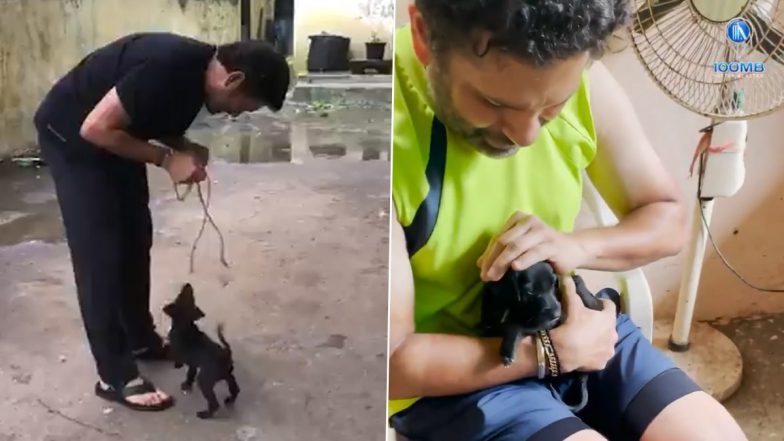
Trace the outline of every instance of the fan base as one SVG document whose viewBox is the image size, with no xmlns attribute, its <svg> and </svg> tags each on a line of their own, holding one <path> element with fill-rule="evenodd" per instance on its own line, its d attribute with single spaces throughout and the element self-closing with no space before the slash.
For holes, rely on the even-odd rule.
<svg viewBox="0 0 784 441">
<path fill-rule="evenodd" d="M 728 337 L 708 324 L 702 323 L 696 323 L 692 326 L 690 336 L 689 349 L 685 351 L 674 351 L 669 348 L 669 339 L 672 328 L 672 321 L 656 320 L 654 327 L 654 333 L 653 344 L 667 355 L 683 370 L 705 391 L 721 402 L 732 396 L 741 385 L 743 368 L 743 362 L 739 349 Z"/>
</svg>

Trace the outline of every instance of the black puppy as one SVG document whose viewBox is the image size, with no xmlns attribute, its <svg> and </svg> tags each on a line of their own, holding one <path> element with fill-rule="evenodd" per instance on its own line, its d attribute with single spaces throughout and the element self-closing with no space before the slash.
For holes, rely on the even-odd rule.
<svg viewBox="0 0 784 441">
<path fill-rule="evenodd" d="M 481 327 L 485 336 L 503 337 L 500 353 L 503 364 L 508 367 L 515 360 L 520 339 L 524 336 L 535 335 L 538 330 L 549 330 L 559 325 L 562 321 L 561 290 L 553 267 L 548 262 L 540 262 L 522 271 L 508 270 L 499 281 L 487 283 L 483 289 Z M 589 290 L 580 276 L 573 277 L 576 292 L 585 306 L 595 310 L 603 310 L 603 304 L 599 298 L 609 298 L 616 304 L 616 311 L 620 311 L 620 296 L 617 291 L 610 288 L 601 289 L 595 297 Z M 575 414 L 586 406 L 588 398 L 587 374 L 580 374 L 579 379 L 580 402 L 575 405 L 567 405 Z M 550 388 L 558 395 L 551 383 Z"/>
<path fill-rule="evenodd" d="M 500 353 L 503 364 L 507 366 L 514 362 L 520 339 L 525 336 L 534 335 L 540 330 L 549 330 L 560 324 L 562 316 L 561 293 L 557 276 L 552 266 L 547 262 L 540 262 L 522 271 L 508 270 L 499 281 L 485 283 L 482 295 L 481 327 L 485 336 L 502 336 L 502 343 Z M 610 298 L 620 310 L 620 295 L 614 290 L 610 288 L 603 289 L 595 296 L 588 290 L 582 278 L 575 275 L 573 279 L 576 286 L 576 292 L 586 307 L 596 310 L 603 310 L 603 305 L 599 298 Z"/>
<path fill-rule="evenodd" d="M 212 340 L 196 326 L 195 322 L 206 316 L 195 303 L 193 289 L 190 284 L 185 284 L 175 301 L 165 306 L 162 310 L 172 319 L 172 326 L 168 335 L 172 357 L 175 362 L 175 368 L 180 368 L 184 364 L 188 366 L 186 379 L 181 386 L 183 391 L 190 391 L 198 373 L 198 385 L 208 403 L 208 409 L 197 413 L 198 417 L 203 419 L 210 418 L 219 407 L 214 391 L 214 386 L 218 381 L 223 380 L 227 382 L 230 396 L 224 400 L 226 405 L 232 404 L 236 399 L 240 391 L 233 373 L 233 364 L 231 348 L 224 338 L 222 331 L 222 324 L 218 326 L 217 334 L 222 346 Z"/>
</svg>

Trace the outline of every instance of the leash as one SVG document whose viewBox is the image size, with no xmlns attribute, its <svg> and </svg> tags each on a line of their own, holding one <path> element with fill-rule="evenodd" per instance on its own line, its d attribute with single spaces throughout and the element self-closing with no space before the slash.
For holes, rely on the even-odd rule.
<svg viewBox="0 0 784 441">
<path fill-rule="evenodd" d="M 209 206 L 211 198 L 211 180 L 208 174 L 206 178 L 207 186 L 207 194 L 206 201 L 202 189 L 200 182 L 196 184 L 198 196 L 203 209 L 203 215 L 202 223 L 196 238 L 192 245 L 190 255 L 190 273 L 194 274 L 194 260 L 196 250 L 205 228 L 208 221 L 218 235 L 220 242 L 220 261 L 224 267 L 228 268 L 229 265 L 225 256 L 225 243 L 224 238 L 220 229 L 215 222 L 209 211 Z M 184 201 L 193 189 L 193 183 L 188 183 L 185 192 L 180 194 L 178 184 L 174 183 L 173 187 L 178 201 Z"/>
<path fill-rule="evenodd" d="M 579 403 L 574 405 L 567 403 L 564 401 L 559 390 L 550 382 L 548 384 L 550 389 L 570 411 L 574 413 L 578 413 L 584 409 L 588 403 L 588 373 L 580 373 L 578 377 L 578 381 L 580 386 L 581 399 Z"/>
</svg>

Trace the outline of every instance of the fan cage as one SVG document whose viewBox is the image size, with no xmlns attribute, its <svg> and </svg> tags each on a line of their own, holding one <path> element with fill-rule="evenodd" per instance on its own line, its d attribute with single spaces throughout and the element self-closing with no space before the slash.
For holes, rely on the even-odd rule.
<svg viewBox="0 0 784 441">
<path fill-rule="evenodd" d="M 734 43 L 727 37 L 727 26 L 730 20 L 719 22 L 708 20 L 695 9 L 691 0 L 637 0 L 632 22 L 628 32 L 633 49 L 651 77 L 666 94 L 686 109 L 717 121 L 747 119 L 771 113 L 784 106 L 784 15 L 779 0 L 749 0 L 738 17 L 745 19 L 751 28 L 751 37 L 744 43 Z"/>
</svg>

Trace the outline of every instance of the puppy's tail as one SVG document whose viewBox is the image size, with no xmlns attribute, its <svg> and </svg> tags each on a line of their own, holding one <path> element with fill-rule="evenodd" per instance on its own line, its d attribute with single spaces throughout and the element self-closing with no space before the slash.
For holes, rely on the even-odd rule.
<svg viewBox="0 0 784 441">
<path fill-rule="evenodd" d="M 230 346 L 224 337 L 223 332 L 224 326 L 222 323 L 217 326 L 217 335 L 219 339 L 219 340 L 225 349 L 226 351 L 228 356 L 231 357 L 232 352 Z"/>
</svg>

